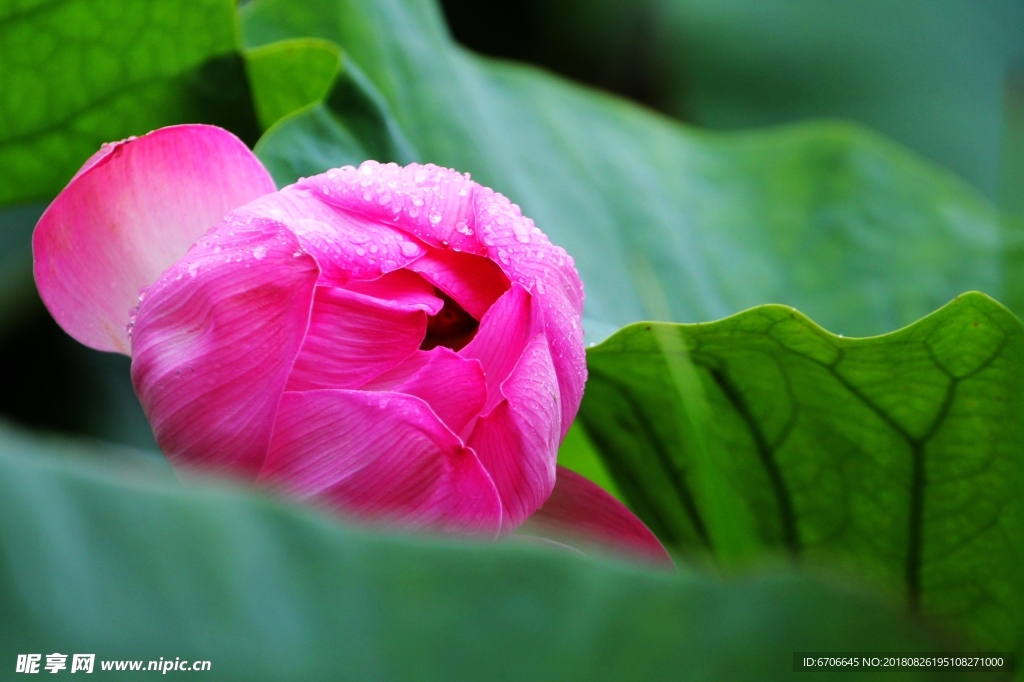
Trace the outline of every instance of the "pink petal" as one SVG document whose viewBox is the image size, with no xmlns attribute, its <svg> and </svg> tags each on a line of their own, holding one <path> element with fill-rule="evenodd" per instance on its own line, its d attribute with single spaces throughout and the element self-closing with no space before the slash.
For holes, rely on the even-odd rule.
<svg viewBox="0 0 1024 682">
<path fill-rule="evenodd" d="M 419 398 L 398 394 L 333 389 L 298 393 L 286 392 L 282 398 L 269 455 L 259 480 L 299 496 L 323 501 L 345 513 L 370 520 L 382 521 L 404 528 L 424 528 L 495 535 L 501 525 L 501 507 L 494 485 L 472 450 L 463 446 L 460 440 L 440 423 L 428 406 Z"/>
<path fill-rule="evenodd" d="M 394 370 L 363 386 L 363 390 L 384 390 L 416 396 L 424 400 L 447 427 L 459 435 L 473 419 L 479 415 L 485 404 L 487 392 L 483 369 L 479 361 L 466 359 L 446 347 L 438 347 L 429 351 L 421 351 Z"/>
<path fill-rule="evenodd" d="M 468 176 L 429 164 L 424 166 L 413 164 L 405 167 L 368 161 L 356 169 L 350 166 L 301 180 L 294 186 L 310 191 L 344 212 L 355 213 L 376 221 L 394 225 L 429 245 L 440 248 L 450 248 L 472 253 L 479 253 L 484 249 L 473 234 L 473 216 L 472 195 L 480 188 Z"/>
<path fill-rule="evenodd" d="M 546 538 L 582 549 L 594 547 L 616 554 L 635 557 L 662 564 L 674 565 L 670 556 L 652 532 L 628 509 L 604 490 L 578 474 L 559 465 L 554 489 L 542 507 L 521 526 L 517 534 Z"/>
<path fill-rule="evenodd" d="M 483 411 L 488 412 L 504 398 L 500 386 L 510 374 L 530 340 L 543 328 L 533 297 L 519 285 L 515 283 L 484 316 L 474 338 L 459 352 L 463 357 L 480 360 L 487 380 L 488 401 Z"/>
<path fill-rule="evenodd" d="M 489 413 L 479 418 L 468 441 L 491 476 L 501 498 L 503 512 L 502 531 L 511 531 L 544 503 L 554 486 L 558 445 L 561 439 L 561 410 L 556 373 L 544 334 L 538 334 L 527 344 L 514 370 L 501 386 L 501 392 L 506 398 Z"/>
<path fill-rule="evenodd" d="M 261 217 L 280 221 L 287 225 L 298 237 L 303 249 L 314 256 L 321 266 L 321 285 L 343 286 L 353 281 L 374 280 L 384 274 L 404 267 L 427 252 L 426 247 L 403 231 L 356 213 L 341 211 L 327 201 L 323 193 L 316 193 L 291 185 L 273 194 L 262 197 L 231 213 L 229 219 L 237 224 Z"/>
<path fill-rule="evenodd" d="M 475 319 L 479 321 L 493 304 L 510 286 L 509 280 L 493 262 L 481 256 L 441 249 L 431 249 L 426 255 L 407 266 L 444 292 L 454 300 Z"/>
<path fill-rule="evenodd" d="M 357 388 L 374 377 L 390 369 L 417 351 L 426 333 L 427 315 L 424 310 L 374 298 L 359 293 L 331 287 L 317 286 L 308 330 L 286 388 L 289 392 L 327 388 Z"/>
<path fill-rule="evenodd" d="M 151 286 L 140 308 L 132 336 L 132 380 L 160 447 L 174 463 L 254 477 L 260 469 L 269 444 L 277 405 L 308 325 L 315 283 L 319 273 L 315 260 L 307 255 L 294 256 L 299 247 L 296 237 L 277 223 L 256 221 L 243 230 L 227 223 L 205 236 Z"/>
<path fill-rule="evenodd" d="M 470 180 L 468 176 L 429 164 L 403 167 L 367 161 L 357 169 L 346 167 L 300 181 L 296 186 L 316 194 L 340 210 L 395 225 L 426 245 L 486 256 L 497 264 L 511 281 L 519 284 L 538 298 L 543 312 L 544 330 L 552 349 L 562 398 L 562 424 L 567 430 L 579 408 L 586 376 L 586 368 L 580 321 L 583 303 L 583 289 L 572 260 L 562 248 L 552 245 L 546 236 L 505 197 Z"/>
<path fill-rule="evenodd" d="M 96 349 L 130 354 L 126 327 L 130 310 L 138 304 L 139 289 L 155 282 L 162 272 L 185 254 L 191 244 L 230 210 L 276 189 L 272 180 L 256 157 L 232 133 L 208 125 L 184 125 L 163 128 L 144 136 L 109 145 L 93 155 L 43 214 L 33 236 L 35 279 L 43 301 L 62 328 L 79 341 Z"/>
<path fill-rule="evenodd" d="M 443 301 L 435 295 L 434 285 L 408 269 L 401 269 L 386 274 L 374 280 L 366 281 L 351 281 L 344 287 L 348 290 L 360 293 L 380 299 L 393 301 L 407 307 L 426 311 L 428 315 L 436 315 L 443 308 Z"/>
<path fill-rule="evenodd" d="M 500 265 L 512 281 L 527 287 L 538 301 L 543 314 L 545 334 L 550 345 L 557 375 L 562 402 L 562 438 L 574 419 L 581 401 L 587 374 L 581 319 L 583 304 L 583 288 L 572 259 L 561 247 L 555 246 L 534 226 L 533 221 L 522 216 L 519 207 L 491 189 L 481 187 L 474 197 L 476 232 L 488 247 L 488 255 Z"/>
</svg>

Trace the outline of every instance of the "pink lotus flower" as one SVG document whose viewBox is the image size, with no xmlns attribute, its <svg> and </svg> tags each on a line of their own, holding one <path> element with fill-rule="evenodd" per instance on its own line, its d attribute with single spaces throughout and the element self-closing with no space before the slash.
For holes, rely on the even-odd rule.
<svg viewBox="0 0 1024 682">
<path fill-rule="evenodd" d="M 584 293 L 572 261 L 506 198 L 452 170 L 426 165 L 365 164 L 328 171 L 279 190 L 255 156 L 236 137 L 218 128 L 187 124 L 106 146 L 90 158 L 42 216 L 33 238 L 36 282 L 44 302 L 63 329 L 87 346 L 132 356 L 132 380 L 159 444 L 174 465 L 223 472 L 324 503 L 350 516 L 388 521 L 392 525 L 494 535 L 513 530 L 544 504 L 556 486 L 556 451 L 580 405 L 586 373 L 580 318 Z M 563 474 L 552 520 L 595 537 L 606 535 L 651 556 L 665 556 L 662 547 L 630 512 L 581 477 Z"/>
</svg>

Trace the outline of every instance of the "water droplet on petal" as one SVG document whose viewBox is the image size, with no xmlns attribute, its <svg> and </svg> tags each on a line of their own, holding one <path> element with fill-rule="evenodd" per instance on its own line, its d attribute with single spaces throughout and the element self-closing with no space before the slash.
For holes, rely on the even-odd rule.
<svg viewBox="0 0 1024 682">
<path fill-rule="evenodd" d="M 405 256 L 410 257 L 417 255 L 419 252 L 419 247 L 415 244 L 411 242 L 403 241 L 401 244 L 401 251 Z"/>
<path fill-rule="evenodd" d="M 261 260 L 266 257 L 267 252 L 267 248 L 264 246 L 259 246 L 254 250 L 253 255 L 256 260 Z"/>
<path fill-rule="evenodd" d="M 429 214 L 429 220 L 431 224 L 436 225 L 442 220 L 442 215 L 438 212 L 433 212 Z"/>
<path fill-rule="evenodd" d="M 197 276 L 199 265 L 198 263 L 189 263 L 188 268 L 187 268 L 189 276 L 193 278 Z"/>
<path fill-rule="evenodd" d="M 511 262 L 510 261 L 509 254 L 503 249 L 498 249 L 498 256 L 501 262 L 507 265 Z"/>
</svg>

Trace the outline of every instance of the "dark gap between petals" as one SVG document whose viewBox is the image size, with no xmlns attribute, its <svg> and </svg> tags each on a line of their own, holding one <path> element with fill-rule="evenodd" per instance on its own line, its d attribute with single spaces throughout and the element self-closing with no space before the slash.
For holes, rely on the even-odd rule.
<svg viewBox="0 0 1024 682">
<path fill-rule="evenodd" d="M 478 322 L 455 301 L 435 286 L 435 295 L 442 299 L 444 304 L 441 310 L 435 315 L 428 317 L 427 331 L 424 339 L 420 347 L 421 350 L 430 350 L 439 346 L 444 346 L 458 352 L 469 343 L 475 335 L 479 326 Z"/>
</svg>

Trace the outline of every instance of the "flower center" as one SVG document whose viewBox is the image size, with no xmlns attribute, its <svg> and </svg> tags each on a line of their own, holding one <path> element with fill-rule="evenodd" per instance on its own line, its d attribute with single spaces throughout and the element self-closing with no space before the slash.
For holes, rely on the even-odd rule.
<svg viewBox="0 0 1024 682">
<path fill-rule="evenodd" d="M 439 346 L 444 346 L 458 352 L 471 341 L 477 331 L 479 323 L 454 300 L 435 287 L 435 294 L 444 301 L 443 308 L 435 315 L 428 317 L 426 336 L 420 347 L 421 350 L 429 350 Z"/>
</svg>

